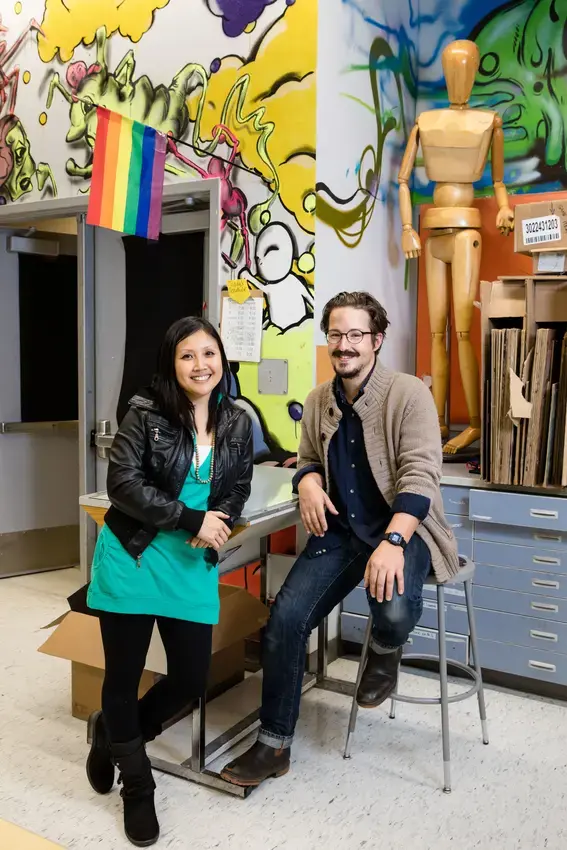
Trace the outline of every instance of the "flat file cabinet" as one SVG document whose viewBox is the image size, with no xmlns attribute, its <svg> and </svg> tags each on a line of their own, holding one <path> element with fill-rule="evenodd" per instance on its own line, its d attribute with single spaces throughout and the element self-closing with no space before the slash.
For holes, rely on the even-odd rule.
<svg viewBox="0 0 567 850">
<path fill-rule="evenodd" d="M 465 467 L 446 465 L 447 474 L 441 479 L 445 512 L 457 539 L 460 554 L 472 558 L 476 565 L 473 599 L 479 640 L 480 661 L 484 670 L 507 674 L 531 680 L 531 690 L 545 690 L 538 683 L 556 684 L 561 695 L 567 696 L 567 496 L 539 492 L 531 493 L 495 488 L 468 474 Z M 464 592 L 460 587 L 445 589 L 448 658 L 466 662 L 470 660 Z M 361 644 L 368 615 L 368 605 L 363 587 L 357 587 L 343 602 L 341 617 L 341 636 L 344 641 Z M 432 653 L 437 640 L 437 604 L 435 587 L 425 587 L 424 592 L 424 607 L 421 619 L 409 642 L 408 651 Z"/>
</svg>

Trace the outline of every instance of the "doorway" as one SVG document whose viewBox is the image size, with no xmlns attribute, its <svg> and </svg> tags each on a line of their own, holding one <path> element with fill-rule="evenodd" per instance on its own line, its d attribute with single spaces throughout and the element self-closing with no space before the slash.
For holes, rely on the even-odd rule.
<svg viewBox="0 0 567 850">
<path fill-rule="evenodd" d="M 37 221 L 33 227 L 15 226 L 0 233 L 0 578 L 79 565 L 80 558 L 78 495 L 78 437 L 77 296 L 78 284 L 76 219 Z"/>
</svg>

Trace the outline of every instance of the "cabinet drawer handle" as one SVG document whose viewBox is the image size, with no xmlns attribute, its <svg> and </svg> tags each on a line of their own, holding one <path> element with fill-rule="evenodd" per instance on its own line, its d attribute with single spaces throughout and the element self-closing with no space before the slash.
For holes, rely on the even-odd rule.
<svg viewBox="0 0 567 850">
<path fill-rule="evenodd" d="M 542 542 L 546 541 L 561 542 L 562 540 L 561 535 L 555 535 L 539 533 L 533 534 L 533 539 Z"/>
<path fill-rule="evenodd" d="M 560 588 L 560 584 L 558 581 L 544 580 L 536 579 L 532 581 L 532 586 L 535 587 L 547 588 L 557 590 Z"/>
<path fill-rule="evenodd" d="M 492 521 L 492 517 L 490 516 L 486 516 L 474 514 L 472 518 L 478 521 L 484 521 L 488 522 Z"/>
<path fill-rule="evenodd" d="M 558 638 L 557 634 L 549 633 L 537 630 L 530 630 L 530 638 L 554 642 L 558 642 Z"/>
<path fill-rule="evenodd" d="M 554 557 L 534 556 L 532 560 L 536 564 L 543 564 L 561 566 L 561 561 L 559 557 Z"/>
<path fill-rule="evenodd" d="M 530 509 L 530 516 L 536 518 L 554 519 L 558 519 L 558 511 L 553 511 L 541 509 Z"/>
<path fill-rule="evenodd" d="M 558 613 L 559 609 L 559 606 L 554 604 L 531 602 L 531 606 L 530 606 L 532 610 L 549 612 Z"/>
<path fill-rule="evenodd" d="M 528 665 L 531 669 L 543 670 L 549 672 L 556 673 L 556 665 L 549 663 L 529 660 Z"/>
</svg>

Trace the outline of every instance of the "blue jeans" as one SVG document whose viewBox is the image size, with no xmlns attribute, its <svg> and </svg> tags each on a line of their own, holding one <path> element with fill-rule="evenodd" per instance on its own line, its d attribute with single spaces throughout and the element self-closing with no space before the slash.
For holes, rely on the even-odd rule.
<svg viewBox="0 0 567 850">
<path fill-rule="evenodd" d="M 306 645 L 311 632 L 362 580 L 372 549 L 352 536 L 330 531 L 322 538 L 311 537 L 303 553 L 299 556 L 275 600 L 263 642 L 263 692 L 260 719 L 261 726 L 258 741 L 276 749 L 291 746 L 298 716 L 306 657 Z M 383 648 L 402 647 L 421 616 L 423 604 L 422 595 L 424 582 L 431 570 L 431 560 L 428 548 L 418 535 L 414 534 L 405 552 L 404 576 L 405 592 L 401 597 L 395 588 L 392 600 L 380 603 L 368 596 L 373 623 L 373 640 Z"/>
</svg>

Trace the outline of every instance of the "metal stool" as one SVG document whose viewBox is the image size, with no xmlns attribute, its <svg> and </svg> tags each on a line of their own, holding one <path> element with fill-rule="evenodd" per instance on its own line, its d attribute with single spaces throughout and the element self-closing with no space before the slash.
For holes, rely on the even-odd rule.
<svg viewBox="0 0 567 850">
<path fill-rule="evenodd" d="M 395 692 L 391 699 L 390 719 L 395 719 L 395 701 L 423 705 L 433 704 L 441 705 L 441 718 L 444 772 L 444 783 L 443 790 L 447 793 L 451 792 L 450 756 L 449 704 L 462 701 L 477 693 L 482 730 L 483 744 L 489 744 L 481 668 L 479 661 L 476 626 L 472 598 L 472 586 L 476 565 L 469 559 L 459 555 L 460 569 L 457 575 L 444 584 L 439 584 L 433 575 L 426 580 L 426 584 L 437 586 L 438 615 L 439 655 L 415 654 L 409 653 L 404 655 L 404 659 L 434 661 L 439 664 L 440 686 L 440 696 L 431 698 L 406 696 Z M 448 696 L 448 677 L 446 647 L 445 602 L 444 587 L 464 583 L 473 667 L 450 659 L 449 664 L 467 674 L 473 682 L 470 688 L 462 693 Z M 355 730 L 358 711 L 356 696 L 366 663 L 372 632 L 372 616 L 368 620 L 357 677 L 344 755 L 345 759 L 351 757 L 350 752 L 351 739 Z"/>
</svg>

